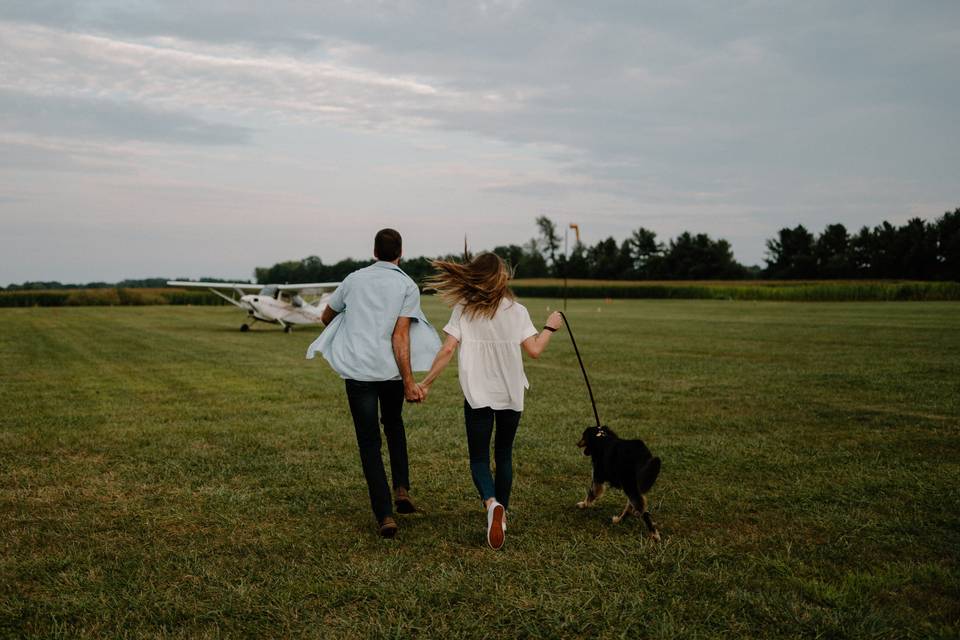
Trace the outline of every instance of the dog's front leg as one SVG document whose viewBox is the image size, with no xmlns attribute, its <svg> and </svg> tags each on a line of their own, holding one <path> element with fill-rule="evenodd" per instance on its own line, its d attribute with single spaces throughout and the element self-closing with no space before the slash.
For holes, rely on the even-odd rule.
<svg viewBox="0 0 960 640">
<path fill-rule="evenodd" d="M 632 502 L 628 499 L 623 511 L 619 516 L 612 516 L 612 524 L 618 524 L 628 515 L 635 512 Z"/>
<path fill-rule="evenodd" d="M 587 508 L 592 506 L 603 494 L 605 490 L 605 485 L 602 483 L 598 483 L 594 482 L 588 490 L 586 498 L 582 501 L 578 502 L 577 505 L 580 508 Z"/>
</svg>

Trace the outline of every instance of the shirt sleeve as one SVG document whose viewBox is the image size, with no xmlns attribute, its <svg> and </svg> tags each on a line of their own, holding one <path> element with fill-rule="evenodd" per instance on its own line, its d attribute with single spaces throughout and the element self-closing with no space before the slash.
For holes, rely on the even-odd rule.
<svg viewBox="0 0 960 640">
<path fill-rule="evenodd" d="M 337 288 L 333 293 L 327 302 L 327 305 L 337 313 L 341 313 L 345 307 L 345 296 L 349 287 L 350 277 L 348 276 Z"/>
<path fill-rule="evenodd" d="M 528 338 L 536 335 L 539 333 L 533 324 L 528 311 L 525 307 L 520 306 L 521 313 L 517 315 L 519 316 L 520 324 L 521 329 L 519 333 L 519 342 L 521 343 Z"/>
<path fill-rule="evenodd" d="M 460 322 L 462 317 L 463 308 L 463 304 L 458 304 L 453 307 L 450 319 L 443 330 L 445 333 L 453 337 L 459 341 L 462 341 L 462 334 L 460 326 Z"/>
<path fill-rule="evenodd" d="M 400 313 L 399 316 L 414 319 L 418 319 L 420 315 L 420 294 L 419 289 L 415 283 L 408 281 Z"/>
</svg>

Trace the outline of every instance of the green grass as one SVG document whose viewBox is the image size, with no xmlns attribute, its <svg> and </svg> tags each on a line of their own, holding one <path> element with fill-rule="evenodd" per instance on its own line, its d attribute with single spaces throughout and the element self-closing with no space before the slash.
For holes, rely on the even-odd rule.
<svg viewBox="0 0 960 640">
<path fill-rule="evenodd" d="M 237 332 L 243 316 L 230 308 L 152 307 L 8 309 L 0 311 L 0 626 L 0 637 L 549 637 L 566 638 L 957 637 L 960 632 L 960 305 L 953 303 L 763 303 L 708 301 L 576 301 L 568 313 L 593 381 L 602 419 L 626 437 L 643 437 L 665 464 L 650 501 L 665 541 L 651 543 L 637 518 L 615 527 L 608 519 L 622 508 L 622 494 L 610 491 L 593 510 L 578 510 L 590 469 L 574 444 L 593 417 L 568 336 L 559 332 L 542 360 L 526 363 L 532 385 L 515 451 L 516 479 L 507 545 L 500 553 L 484 548 L 483 517 L 470 480 L 455 367 L 436 384 L 427 405 L 406 407 L 414 497 L 427 513 L 401 519 L 399 540 L 376 538 L 341 382 L 323 362 L 302 359 L 315 330 Z M 426 301 L 427 314 L 441 327 L 447 314 L 435 300 Z M 528 300 L 537 324 L 555 301 Z"/>
<path fill-rule="evenodd" d="M 655 299 L 683 299 L 814 302 L 834 301 L 960 301 L 960 282 L 876 280 L 825 280 L 815 281 L 793 280 L 695 281 L 611 281 L 570 279 L 565 294 L 570 298 Z M 565 291 L 562 279 L 526 279 L 515 281 L 514 288 L 520 295 L 544 297 L 562 297 Z"/>
<path fill-rule="evenodd" d="M 565 290 L 562 279 L 516 279 L 512 284 L 515 291 L 523 297 L 559 298 L 565 294 L 570 298 L 651 299 L 685 299 L 813 302 L 834 301 L 960 301 L 960 282 L 880 280 L 812 280 L 643 281 L 570 279 Z M 142 289 L 122 288 L 103 288 L 99 289 L 81 289 L 0 291 L 0 307 L 75 306 L 213 305 L 227 304 L 223 299 L 208 291 L 171 288 Z"/>
</svg>

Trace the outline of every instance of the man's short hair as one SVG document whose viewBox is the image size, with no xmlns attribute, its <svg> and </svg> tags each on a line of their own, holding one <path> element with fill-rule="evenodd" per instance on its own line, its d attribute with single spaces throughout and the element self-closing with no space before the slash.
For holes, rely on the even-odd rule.
<svg viewBox="0 0 960 640">
<path fill-rule="evenodd" d="M 388 228 L 378 231 L 375 237 L 374 248 L 374 255 L 378 260 L 385 261 L 393 261 L 400 257 L 402 250 L 402 239 L 400 233 L 393 229 Z"/>
</svg>

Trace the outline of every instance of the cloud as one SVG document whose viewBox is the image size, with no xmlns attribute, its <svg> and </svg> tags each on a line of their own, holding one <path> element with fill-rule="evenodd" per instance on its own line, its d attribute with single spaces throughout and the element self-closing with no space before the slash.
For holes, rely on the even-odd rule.
<svg viewBox="0 0 960 640">
<path fill-rule="evenodd" d="M 252 132 L 249 128 L 208 122 L 186 114 L 166 111 L 133 103 L 81 96 L 45 96 L 0 89 L 0 128 L 11 131 L 28 132 L 49 136 L 187 143 L 193 145 L 220 145 L 243 144 L 249 142 Z"/>
<path fill-rule="evenodd" d="M 467 101 L 477 109 L 484 99 L 464 96 L 454 91 L 443 91 L 416 77 L 384 74 L 317 57 L 301 59 L 281 54 L 268 54 L 236 46 L 227 47 L 190 42 L 170 37 L 155 38 L 147 43 L 130 42 L 114 38 L 0 23 L 0 47 L 8 53 L 0 63 L 0 88 L 45 98 L 112 99 L 168 111 L 199 111 L 220 116 L 270 115 L 294 122 L 325 120 L 358 127 L 377 128 L 418 119 L 425 113 L 420 104 L 449 105 Z M 207 130 L 212 139 L 220 139 L 215 130 Z M 191 125 L 185 121 L 177 124 L 186 129 Z"/>
<path fill-rule="evenodd" d="M 30 171 L 47 173 L 70 172 L 92 173 L 109 172 L 125 172 L 129 170 L 116 161 L 105 157 L 100 153 L 87 154 L 70 152 L 40 143 L 24 142 L 0 141 L 0 169 L 10 172 Z"/>
<path fill-rule="evenodd" d="M 5 144 L 0 187 L 18 167 L 60 175 L 133 171 L 136 175 L 74 188 L 93 209 L 125 201 L 120 191 L 160 185 L 195 185 L 163 188 L 165 205 L 198 215 L 220 215 L 191 208 L 207 183 L 217 195 L 215 213 L 246 204 L 244 194 L 252 183 L 265 194 L 300 194 L 350 218 L 375 210 L 419 211 L 434 229 L 450 224 L 447 210 L 469 216 L 493 207 L 505 219 L 543 211 L 591 219 L 587 229 L 623 236 L 640 223 L 670 234 L 684 225 L 734 239 L 739 258 L 757 262 L 768 237 L 780 226 L 841 220 L 852 228 L 927 203 L 947 203 L 954 198 L 960 139 L 953 107 L 960 99 L 953 61 L 960 58 L 960 3 L 760 2 L 755 0 L 587 3 L 570 0 L 530 0 L 454 3 L 346 1 L 277 3 L 266 10 L 251 0 L 70 0 L 0 4 L 0 142 Z M 304 207 L 278 197 L 270 215 L 279 221 L 302 215 Z M 271 196 L 255 203 L 269 208 Z M 30 192 L 31 204 L 45 196 Z"/>
<path fill-rule="evenodd" d="M 787 9 L 746 3 L 746 21 L 694 2 L 666 11 L 584 9 L 575 3 L 497 2 L 438 10 L 420 2 L 390 7 L 365 3 L 325 4 L 322 9 L 298 4 L 266 16 L 241 2 L 223 14 L 215 3 L 168 5 L 87 2 L 76 5 L 53 3 L 18 18 L 40 20 L 57 28 L 10 23 L 0 27 L 0 41 L 11 54 L 0 70 L 8 87 L 43 97 L 69 88 L 71 95 L 109 97 L 168 111 L 191 111 L 213 119 L 271 118 L 294 123 L 320 122 L 366 130 L 434 130 L 463 132 L 515 144 L 546 146 L 559 166 L 605 180 L 614 189 L 633 191 L 634 179 L 670 181 L 682 173 L 691 183 L 736 177 L 776 164 L 804 180 L 838 170 L 849 161 L 846 151 L 869 145 L 914 151 L 928 133 L 916 130 L 922 92 L 938 85 L 946 106 L 960 97 L 943 64 L 934 63 L 957 45 L 934 21 L 943 10 L 929 9 L 913 21 L 939 34 L 938 38 L 895 38 L 903 12 L 877 11 L 867 20 L 848 8 L 832 19 L 809 9 Z M 846 15 L 863 23 L 861 34 L 840 28 Z M 946 123 L 948 113 L 923 104 L 935 122 Z M 866 37 L 892 45 L 864 47 Z M 635 175 L 620 179 L 624 165 L 635 168 Z M 877 128 L 884 130 L 886 146 L 876 144 Z M 879 60 L 867 65 L 865 49 Z M 96 33 L 75 33 L 65 29 L 91 29 Z M 922 81 L 917 90 L 897 90 Z M 693 14 L 705 19 L 682 23 Z"/>
</svg>

